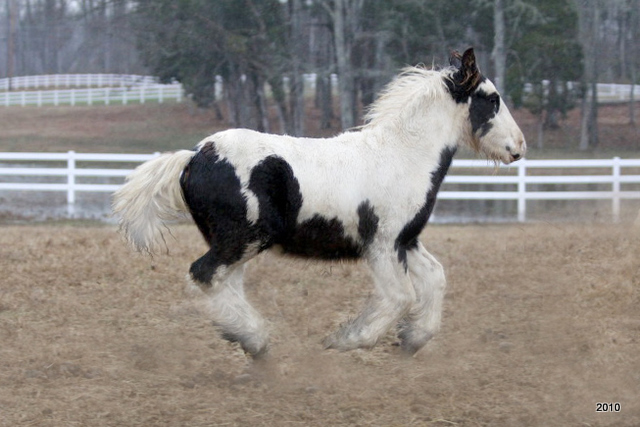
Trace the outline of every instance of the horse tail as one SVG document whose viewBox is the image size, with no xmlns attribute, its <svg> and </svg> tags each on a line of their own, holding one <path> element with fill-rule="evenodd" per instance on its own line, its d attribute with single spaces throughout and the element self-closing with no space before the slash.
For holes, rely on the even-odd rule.
<svg viewBox="0 0 640 427">
<path fill-rule="evenodd" d="M 158 249 L 160 242 L 164 242 L 163 229 L 168 221 L 185 218 L 189 211 L 183 196 L 180 181 L 182 172 L 196 152 L 187 150 L 181 150 L 173 153 L 165 153 L 140 165 L 128 176 L 124 185 L 114 194 L 112 206 L 114 214 L 119 218 L 120 227 L 127 239 L 136 250 L 152 253 Z"/>
</svg>

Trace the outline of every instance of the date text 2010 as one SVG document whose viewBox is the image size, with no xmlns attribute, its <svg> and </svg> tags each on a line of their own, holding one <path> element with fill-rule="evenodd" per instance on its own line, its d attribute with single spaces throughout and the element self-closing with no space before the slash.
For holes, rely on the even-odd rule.
<svg viewBox="0 0 640 427">
<path fill-rule="evenodd" d="M 621 407 L 620 403 L 609 403 L 600 402 L 596 403 L 596 412 L 620 412 L 621 408 Z"/>
</svg>

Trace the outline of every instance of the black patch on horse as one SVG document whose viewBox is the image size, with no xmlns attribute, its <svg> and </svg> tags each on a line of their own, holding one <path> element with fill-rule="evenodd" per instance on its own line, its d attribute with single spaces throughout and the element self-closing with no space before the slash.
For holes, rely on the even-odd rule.
<svg viewBox="0 0 640 427">
<path fill-rule="evenodd" d="M 407 262 L 407 251 L 416 248 L 418 244 L 418 236 L 427 224 L 434 207 L 439 189 L 450 166 L 454 155 L 456 151 L 456 147 L 447 147 L 441 153 L 438 167 L 431 175 L 431 187 L 427 194 L 425 203 L 412 219 L 404 226 L 395 241 L 394 247 L 398 252 L 398 259 L 403 265 L 406 271 L 408 267 Z"/>
<path fill-rule="evenodd" d="M 346 235 L 342 222 L 336 218 L 329 219 L 317 214 L 299 224 L 289 238 L 279 243 L 285 253 L 299 256 L 331 260 L 340 259 L 354 259 L 359 258 L 362 254 L 363 247 L 350 236 Z"/>
<path fill-rule="evenodd" d="M 260 242 L 260 250 L 265 250 L 275 243 L 289 239 L 294 230 L 303 199 L 300 190 L 299 184 L 290 165 L 281 157 L 273 155 L 265 158 L 252 169 L 248 187 L 257 197 L 259 204 L 259 216 L 256 225 Z"/>
<path fill-rule="evenodd" d="M 359 219 L 358 228 L 358 233 L 362 241 L 362 245 L 365 247 L 369 246 L 373 240 L 378 228 L 379 218 L 370 204 L 368 200 L 366 200 L 359 205 L 357 211 Z"/>
<path fill-rule="evenodd" d="M 358 240 L 346 234 L 342 222 L 336 218 L 329 219 L 317 214 L 299 224 L 290 238 L 279 243 L 282 247 L 284 252 L 293 255 L 330 260 L 345 259 L 359 259 L 371 243 L 377 231 L 379 220 L 368 200 L 361 203 L 357 208 L 358 220 Z"/>
<path fill-rule="evenodd" d="M 229 266 L 242 258 L 249 243 L 256 239 L 255 231 L 247 219 L 247 203 L 241 192 L 241 184 L 233 166 L 228 161 L 219 158 L 213 143 L 207 143 L 196 153 L 184 170 L 180 179 L 180 183 L 185 201 L 197 226 L 210 248 L 209 252 L 192 264 L 190 271 L 193 279 L 203 284 L 209 284 L 218 267 L 222 265 Z"/>
<path fill-rule="evenodd" d="M 488 94 L 483 90 L 477 90 L 471 97 L 471 102 L 469 110 L 471 124 L 473 133 L 476 134 L 479 130 L 479 138 L 487 134 L 494 125 L 489 121 L 495 117 L 499 110 L 500 106 L 500 96 L 496 93 Z"/>
</svg>

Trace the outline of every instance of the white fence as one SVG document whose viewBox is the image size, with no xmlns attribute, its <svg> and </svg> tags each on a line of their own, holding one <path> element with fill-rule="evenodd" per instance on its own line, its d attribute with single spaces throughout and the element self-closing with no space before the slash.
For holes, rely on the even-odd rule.
<svg viewBox="0 0 640 427">
<path fill-rule="evenodd" d="M 0 79 L 0 91 L 24 89 L 47 88 L 93 87 L 103 87 L 108 86 L 112 87 L 137 86 L 146 86 L 159 84 L 159 78 L 151 76 L 121 74 L 55 74 L 51 75 L 20 76 Z"/>
<path fill-rule="evenodd" d="M 60 89 L 37 91 L 15 91 L 0 93 L 0 104 L 7 107 L 14 106 L 72 105 L 92 105 L 97 104 L 108 105 L 113 104 L 144 103 L 149 101 L 162 103 L 167 100 L 181 102 L 183 98 L 183 90 L 181 84 L 155 84 L 127 87 L 112 87 L 77 89 Z"/>
<path fill-rule="evenodd" d="M 182 101 L 184 95 L 180 83 L 161 85 L 158 78 L 151 76 L 120 74 L 56 74 L 52 75 L 23 76 L 0 79 L 0 103 L 5 106 L 48 105 L 104 104 L 108 105 L 112 103 L 126 104 L 132 101 L 143 103 L 148 100 L 158 101 L 171 100 Z M 635 99 L 640 99 L 640 86 L 600 83 L 597 87 L 599 102 L 610 103 L 630 101 L 632 88 Z M 312 89 L 315 82 L 315 74 L 305 74 L 305 79 Z M 222 92 L 222 79 L 218 76 L 216 86 L 217 97 Z M 334 87 L 337 87 L 337 76 L 333 73 Z M 532 85 L 525 85 L 525 90 L 532 91 Z M 85 87 L 88 89 L 68 89 Z M 67 90 L 55 89 L 51 88 L 67 88 Z M 32 89 L 42 89 L 37 92 Z"/>
<path fill-rule="evenodd" d="M 501 166 L 499 173 L 493 173 L 493 168 L 488 162 L 479 160 L 455 160 L 439 194 L 441 200 L 511 200 L 517 202 L 517 220 L 522 222 L 527 219 L 527 201 L 538 200 L 610 200 L 612 217 L 616 222 L 620 216 L 621 201 L 627 199 L 640 199 L 640 159 L 616 159 L 582 160 L 522 160 L 510 166 Z M 0 191 L 47 191 L 66 192 L 68 205 L 72 208 L 78 192 L 113 192 L 119 188 L 125 178 L 138 163 L 151 159 L 159 154 L 93 154 L 70 151 L 65 153 L 0 153 L 0 181 L 5 177 L 13 177 L 14 182 L 0 182 Z M 483 191 L 474 189 L 452 190 L 447 187 L 473 186 L 491 184 L 499 188 L 510 187 L 506 189 Z M 569 190 L 557 190 L 558 187 L 570 185 L 595 186 L 606 189 Z M 117 179 L 118 183 L 80 182 L 86 177 Z M 574 170 L 588 173 L 569 175 L 565 172 Z M 541 188 L 551 184 L 555 186 L 554 190 Z M 59 182 L 45 182 L 52 179 Z M 97 164 L 102 167 L 89 167 Z"/>
<path fill-rule="evenodd" d="M 640 100 L 640 85 L 608 84 L 601 84 L 597 84 L 597 88 L 598 102 L 605 103 L 629 102 L 631 98 L 631 92 L 633 88 L 634 101 Z"/>
<path fill-rule="evenodd" d="M 527 217 L 527 200 L 610 200 L 612 218 L 617 222 L 620 217 L 621 199 L 640 199 L 640 159 L 622 159 L 616 156 L 612 159 L 548 160 L 521 160 L 510 166 L 501 166 L 501 169 L 511 170 L 512 174 L 498 175 L 472 175 L 456 174 L 455 170 L 461 168 L 479 168 L 487 162 L 475 160 L 454 160 L 451 171 L 445 179 L 443 188 L 438 197 L 444 200 L 517 200 L 517 220 L 523 223 Z M 501 191 L 447 191 L 447 184 L 492 184 L 500 186 L 513 186 L 513 190 Z M 607 190 L 557 190 L 558 185 L 576 185 L 586 187 L 594 184 L 604 184 Z M 568 170 L 585 170 L 589 173 L 569 175 L 564 172 Z M 552 184 L 555 189 L 543 188 Z M 638 189 L 627 189 L 629 185 Z M 541 187 L 536 189 L 531 189 L 532 186 Z"/>
</svg>

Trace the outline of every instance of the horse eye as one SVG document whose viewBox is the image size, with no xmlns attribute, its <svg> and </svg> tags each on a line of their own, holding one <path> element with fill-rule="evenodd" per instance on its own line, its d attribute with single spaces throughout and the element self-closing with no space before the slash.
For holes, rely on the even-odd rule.
<svg viewBox="0 0 640 427">
<path fill-rule="evenodd" d="M 500 101 L 499 96 L 495 95 L 496 96 L 491 96 L 489 99 L 492 106 L 496 113 L 497 113 L 500 107 Z"/>
</svg>

